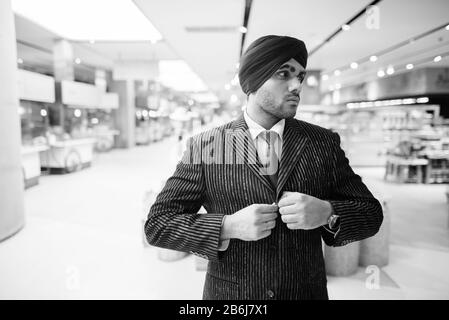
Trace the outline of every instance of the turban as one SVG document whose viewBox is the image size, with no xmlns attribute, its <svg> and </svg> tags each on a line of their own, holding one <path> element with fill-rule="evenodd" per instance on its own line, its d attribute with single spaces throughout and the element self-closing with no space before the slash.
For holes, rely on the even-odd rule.
<svg viewBox="0 0 449 320">
<path fill-rule="evenodd" d="M 292 37 L 284 36 L 268 35 L 257 39 L 250 45 L 240 59 L 239 72 L 239 82 L 244 93 L 248 95 L 258 90 L 274 73 L 278 69 L 286 62 L 292 58 L 294 59 L 306 69 L 308 55 L 306 47 L 303 41 Z"/>
</svg>

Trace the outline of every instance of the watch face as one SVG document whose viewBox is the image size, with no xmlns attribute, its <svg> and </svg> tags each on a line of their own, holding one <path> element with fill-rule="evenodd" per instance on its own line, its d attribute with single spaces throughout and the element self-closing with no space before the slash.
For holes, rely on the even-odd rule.
<svg viewBox="0 0 449 320">
<path fill-rule="evenodd" d="M 331 218 L 330 223 L 330 227 L 333 228 L 336 226 L 339 220 L 339 216 L 335 215 L 334 214 Z"/>
</svg>

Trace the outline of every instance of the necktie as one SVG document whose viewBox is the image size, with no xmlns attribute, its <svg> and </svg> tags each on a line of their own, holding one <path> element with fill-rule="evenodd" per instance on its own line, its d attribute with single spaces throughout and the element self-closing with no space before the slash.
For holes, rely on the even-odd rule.
<svg viewBox="0 0 449 320">
<path fill-rule="evenodd" d="M 276 132 L 267 130 L 260 133 L 261 137 L 266 145 L 264 149 L 261 153 L 260 158 L 262 165 L 262 174 L 267 175 L 275 188 L 277 186 L 279 159 L 276 153 L 276 139 L 278 135 Z"/>
</svg>

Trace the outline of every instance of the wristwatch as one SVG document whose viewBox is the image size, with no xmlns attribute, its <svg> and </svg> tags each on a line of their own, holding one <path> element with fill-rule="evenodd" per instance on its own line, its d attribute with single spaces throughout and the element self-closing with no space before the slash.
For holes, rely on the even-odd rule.
<svg viewBox="0 0 449 320">
<path fill-rule="evenodd" d="M 340 216 L 335 214 L 333 214 L 329 217 L 328 222 L 328 224 L 329 228 L 333 230 L 338 228 L 340 224 Z"/>
</svg>

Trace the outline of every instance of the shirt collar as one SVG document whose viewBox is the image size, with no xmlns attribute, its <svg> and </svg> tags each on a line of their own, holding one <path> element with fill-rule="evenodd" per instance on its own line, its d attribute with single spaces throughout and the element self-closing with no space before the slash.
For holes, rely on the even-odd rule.
<svg viewBox="0 0 449 320">
<path fill-rule="evenodd" d="M 266 129 L 264 128 L 256 122 L 247 114 L 246 109 L 244 112 L 244 119 L 248 126 L 252 139 L 255 140 L 261 132 L 265 131 Z M 279 121 L 270 129 L 269 130 L 277 133 L 282 141 L 283 137 L 283 133 L 285 125 L 285 119 L 282 119 Z"/>
</svg>

